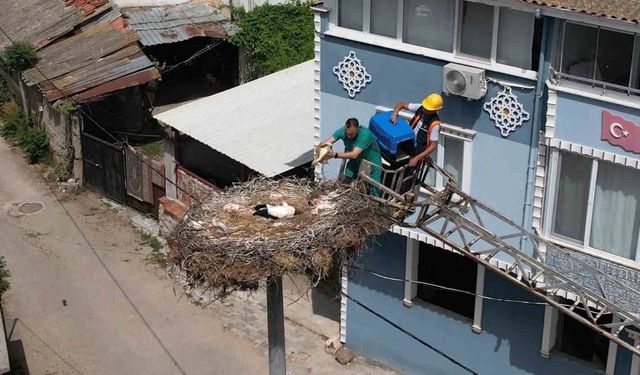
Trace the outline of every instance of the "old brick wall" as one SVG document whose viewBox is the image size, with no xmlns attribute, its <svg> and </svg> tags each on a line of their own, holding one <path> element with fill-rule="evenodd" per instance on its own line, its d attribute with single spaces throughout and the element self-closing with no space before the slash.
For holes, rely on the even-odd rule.
<svg viewBox="0 0 640 375">
<path fill-rule="evenodd" d="M 176 167 L 176 179 L 178 200 L 188 206 L 205 197 L 215 192 L 221 191 L 216 186 L 201 178 L 181 166 Z"/>
</svg>

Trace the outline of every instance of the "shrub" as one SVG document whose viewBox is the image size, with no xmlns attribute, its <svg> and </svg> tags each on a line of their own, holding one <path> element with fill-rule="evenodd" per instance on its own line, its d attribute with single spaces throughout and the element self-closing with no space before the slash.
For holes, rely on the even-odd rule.
<svg viewBox="0 0 640 375">
<path fill-rule="evenodd" d="M 5 48 L 1 56 L 5 66 L 10 70 L 20 72 L 33 67 L 36 63 L 38 59 L 36 48 L 32 45 L 28 43 L 18 42 L 11 45 Z"/>
<path fill-rule="evenodd" d="M 0 130 L 0 134 L 4 137 L 9 139 L 13 138 L 23 129 L 27 127 L 27 121 L 21 108 L 20 108 L 15 102 L 11 101 L 4 104 L 2 108 L 2 117 L 1 117 L 3 124 Z"/>
<path fill-rule="evenodd" d="M 28 127 L 18 132 L 18 144 L 25 153 L 30 164 L 36 163 L 43 159 L 49 153 L 49 148 L 48 137 L 45 131 L 42 129 L 32 127 Z"/>
<path fill-rule="evenodd" d="M 70 168 L 60 163 L 55 163 L 54 169 L 54 173 L 55 177 L 58 182 L 65 182 L 72 178 L 73 176 L 70 170 Z"/>
<path fill-rule="evenodd" d="M 64 102 L 64 103 L 57 105 L 55 108 L 59 113 L 67 115 L 77 110 L 78 109 L 76 105 L 72 102 Z"/>
<path fill-rule="evenodd" d="M 10 277 L 10 273 L 7 269 L 6 266 L 6 261 L 4 257 L 0 255 L 0 297 L 9 289 L 10 285 L 8 279 Z"/>
<path fill-rule="evenodd" d="M 11 99 L 10 93 L 6 82 L 1 76 L 0 78 L 0 105 L 1 105 L 10 101 Z"/>
</svg>

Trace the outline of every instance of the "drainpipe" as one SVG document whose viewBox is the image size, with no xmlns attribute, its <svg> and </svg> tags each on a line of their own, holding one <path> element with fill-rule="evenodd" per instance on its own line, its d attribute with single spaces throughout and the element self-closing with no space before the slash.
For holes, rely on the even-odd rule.
<svg viewBox="0 0 640 375">
<path fill-rule="evenodd" d="M 540 131 L 543 125 L 543 120 L 542 112 L 543 106 L 542 99 L 545 87 L 545 83 L 549 75 L 550 59 L 553 30 L 555 20 L 550 17 L 544 17 L 541 43 L 542 43 L 539 59 L 539 65 L 534 104 L 534 122 L 531 128 L 531 141 L 529 154 L 524 208 L 522 225 L 525 229 L 530 230 L 532 226 L 533 218 L 533 208 L 536 174 Z M 522 237 L 520 245 L 522 251 L 527 247 L 528 237 Z M 536 17 L 539 17 L 539 11 L 536 11 Z"/>
</svg>

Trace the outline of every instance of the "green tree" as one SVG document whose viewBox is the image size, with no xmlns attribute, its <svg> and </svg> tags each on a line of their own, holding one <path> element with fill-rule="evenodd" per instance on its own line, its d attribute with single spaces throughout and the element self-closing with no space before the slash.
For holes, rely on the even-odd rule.
<svg viewBox="0 0 640 375">
<path fill-rule="evenodd" d="M 249 79 L 252 80 L 303 62 L 313 58 L 314 54 L 313 45 L 314 34 L 313 15 L 308 3 L 295 2 L 290 4 L 274 5 L 266 4 L 255 8 L 250 12 L 234 11 L 234 15 L 237 19 L 236 25 L 239 31 L 230 38 L 231 43 L 245 50 L 248 60 Z"/>
<path fill-rule="evenodd" d="M 14 43 L 5 48 L 1 56 L 4 66 L 10 70 L 21 72 L 34 66 L 38 59 L 36 48 L 32 45 L 28 43 L 18 42 L 19 43 Z"/>
</svg>

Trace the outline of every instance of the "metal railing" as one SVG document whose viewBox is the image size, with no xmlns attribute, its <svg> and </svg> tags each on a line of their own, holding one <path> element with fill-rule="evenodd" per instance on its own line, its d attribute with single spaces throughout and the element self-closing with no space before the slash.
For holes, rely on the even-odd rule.
<svg viewBox="0 0 640 375">
<path fill-rule="evenodd" d="M 461 190 L 453 177 L 429 159 L 414 172 L 415 176 L 411 191 L 396 182 L 403 176 L 409 179 L 407 166 L 395 171 L 384 171 L 396 183 L 387 186 L 381 181 L 376 181 L 367 172 L 367 168 L 362 168 L 358 175 L 358 181 L 365 185 L 367 192 L 382 191 L 379 195 L 369 194 L 369 198 L 390 209 L 384 210 L 395 224 L 399 226 L 419 229 L 453 249 L 501 275 L 621 346 L 640 356 L 640 346 L 635 346 L 620 338 L 619 334 L 625 329 L 640 333 L 640 291 L 601 271 L 575 256 L 568 250 L 551 243 L 522 227 L 487 205 L 480 202 Z M 424 183 L 424 178 L 431 169 L 444 176 L 447 182 L 444 188 L 439 190 Z M 571 263 L 570 269 L 560 268 L 547 263 L 545 257 L 550 251 L 559 254 Z M 560 303 L 553 297 L 561 291 L 570 293 L 575 301 L 571 307 Z M 520 238 L 527 238 L 533 247 L 529 252 L 519 248 Z M 490 261 L 497 257 L 511 265 L 503 269 Z M 614 314 L 613 323 L 601 323 L 601 318 L 607 314 Z M 577 313 L 576 309 L 585 309 L 586 317 Z M 429 194 L 419 194 L 419 188 L 425 189 Z M 492 231 L 484 224 L 490 221 Z"/>
</svg>

